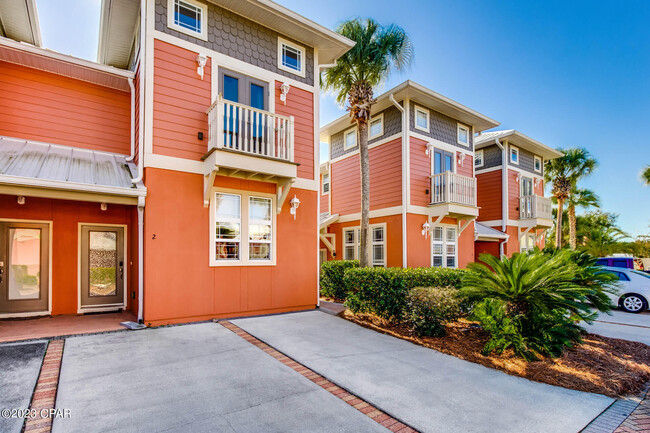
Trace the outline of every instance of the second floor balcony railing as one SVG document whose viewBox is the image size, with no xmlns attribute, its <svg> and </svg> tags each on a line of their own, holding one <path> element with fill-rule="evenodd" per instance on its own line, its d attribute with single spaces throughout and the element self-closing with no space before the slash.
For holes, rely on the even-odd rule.
<svg viewBox="0 0 650 433">
<path fill-rule="evenodd" d="M 470 206 L 476 206 L 476 178 L 461 175 L 451 172 L 446 172 L 431 176 L 431 204 L 437 204 L 452 203 Z"/>
<path fill-rule="evenodd" d="M 542 218 L 552 220 L 552 201 L 548 198 L 536 195 L 520 196 L 520 219 Z"/>
<path fill-rule="evenodd" d="M 231 150 L 245 154 L 278 159 L 293 163 L 294 155 L 294 123 L 292 117 L 284 116 L 258 109 L 242 104 L 226 100 L 220 97 L 212 105 L 208 110 L 209 129 L 208 150 L 215 148 Z"/>
</svg>

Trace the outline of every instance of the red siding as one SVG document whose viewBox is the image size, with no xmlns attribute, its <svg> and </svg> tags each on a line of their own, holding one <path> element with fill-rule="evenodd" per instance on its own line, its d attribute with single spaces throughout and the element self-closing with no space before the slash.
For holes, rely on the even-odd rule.
<svg viewBox="0 0 650 433">
<path fill-rule="evenodd" d="M 517 180 L 517 172 L 508 169 L 508 218 L 512 220 L 519 220 L 519 206 L 520 184 Z"/>
<path fill-rule="evenodd" d="M 497 170 L 477 175 L 477 201 L 480 209 L 478 219 L 480 221 L 500 220 L 502 217 L 502 170 Z"/>
<path fill-rule="evenodd" d="M 370 210 L 387 208 L 401 205 L 401 163 L 401 138 L 373 148 L 369 150 L 370 168 Z M 332 212 L 342 215 L 360 212 L 361 194 L 359 156 L 358 154 L 334 163 L 330 165 L 331 180 Z"/>
<path fill-rule="evenodd" d="M 124 154 L 130 154 L 130 94 L 125 92 L 26 67 L 0 61 L 0 99 L 0 135 Z"/>
<path fill-rule="evenodd" d="M 320 200 L 320 211 L 321 213 L 325 212 L 329 212 L 329 194 L 324 194 L 322 193 L 323 181 L 323 177 L 322 173 L 319 177 L 320 181 L 319 186 L 320 190 L 319 194 Z"/>
<path fill-rule="evenodd" d="M 431 157 L 425 154 L 426 146 L 427 142 L 421 139 L 410 137 L 410 184 L 411 204 L 417 206 L 427 206 L 430 202 L 430 196 L 426 194 L 426 190 L 430 189 L 431 163 Z"/>
<path fill-rule="evenodd" d="M 469 177 L 473 177 L 473 157 L 472 157 L 466 153 L 462 152 L 456 152 L 456 172 L 461 175 Z M 458 164 L 458 158 L 461 153 L 465 155 L 462 164 Z"/>
<path fill-rule="evenodd" d="M 297 169 L 299 178 L 314 179 L 314 161 L 315 157 L 314 146 L 315 142 L 314 137 L 314 106 L 312 93 L 302 89 L 292 87 L 287 95 L 286 105 L 280 101 L 280 87 L 283 82 L 275 81 L 275 109 L 277 114 L 288 116 L 294 116 L 294 162 L 300 164 Z"/>
<path fill-rule="evenodd" d="M 155 39 L 154 44 L 154 84 L 153 107 L 153 152 L 162 155 L 198 160 L 208 151 L 208 119 L 206 112 L 211 103 L 211 68 L 209 59 L 205 67 L 203 81 L 197 73 L 197 53 Z M 204 140 L 198 140 L 198 132 L 203 132 Z"/>
</svg>

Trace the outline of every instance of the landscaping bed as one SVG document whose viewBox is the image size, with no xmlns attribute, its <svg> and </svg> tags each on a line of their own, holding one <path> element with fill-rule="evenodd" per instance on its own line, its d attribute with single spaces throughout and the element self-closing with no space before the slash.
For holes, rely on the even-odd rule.
<svg viewBox="0 0 650 433">
<path fill-rule="evenodd" d="M 650 346 L 640 343 L 588 334 L 583 337 L 583 343 L 568 349 L 558 358 L 543 357 L 536 361 L 528 362 L 514 355 L 512 350 L 506 350 L 501 355 L 493 354 L 486 356 L 481 353 L 490 336 L 473 322 L 463 319 L 445 324 L 445 337 L 417 337 L 408 325 L 393 323 L 368 313 L 353 313 L 348 309 L 339 315 L 345 319 L 370 329 L 397 337 L 472 362 L 500 370 L 508 374 L 539 382 L 581 391 L 597 393 L 615 397 L 638 393 L 650 379 Z"/>
</svg>

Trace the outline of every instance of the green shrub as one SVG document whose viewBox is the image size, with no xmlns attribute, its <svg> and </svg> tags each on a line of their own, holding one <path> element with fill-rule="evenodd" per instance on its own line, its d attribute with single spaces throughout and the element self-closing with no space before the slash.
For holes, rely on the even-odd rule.
<svg viewBox="0 0 650 433">
<path fill-rule="evenodd" d="M 458 290 L 450 287 L 417 287 L 410 290 L 407 295 L 405 319 L 411 326 L 414 332 L 419 336 L 434 337 L 443 336 L 445 332 L 444 326 L 444 322 L 454 320 L 461 316 L 462 312 L 461 304 L 461 300 L 458 296 Z"/>
<path fill-rule="evenodd" d="M 417 287 L 460 287 L 462 276 L 464 271 L 456 269 L 436 268 L 358 268 L 346 270 L 344 278 L 348 293 L 346 304 L 352 312 L 369 312 L 388 320 L 398 322 L 403 320 L 407 302 L 407 295 L 410 289 Z"/>
<path fill-rule="evenodd" d="M 346 299 L 347 295 L 347 289 L 344 280 L 344 274 L 347 269 L 355 268 L 359 266 L 359 262 L 356 260 L 333 260 L 325 262 L 321 265 L 320 276 L 320 291 L 321 295 L 331 297 L 342 301 Z"/>
</svg>

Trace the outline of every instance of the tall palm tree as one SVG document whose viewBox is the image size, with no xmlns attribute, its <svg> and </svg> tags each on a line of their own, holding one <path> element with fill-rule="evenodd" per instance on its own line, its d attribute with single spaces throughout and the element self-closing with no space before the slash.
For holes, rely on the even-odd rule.
<svg viewBox="0 0 650 433">
<path fill-rule="evenodd" d="M 643 169 L 643 170 L 641 174 L 642 181 L 647 185 L 650 186 L 650 164 Z"/>
<path fill-rule="evenodd" d="M 353 48 L 337 60 L 336 64 L 321 74 L 321 84 L 325 90 L 334 91 L 337 95 L 337 100 L 342 106 L 347 99 L 351 123 L 357 124 L 357 141 L 359 145 L 361 180 L 361 204 L 360 249 L 359 258 L 361 267 L 368 267 L 369 203 L 370 187 L 368 145 L 368 124 L 371 114 L 372 106 L 375 102 L 373 88 L 388 78 L 392 70 L 403 71 L 409 66 L 413 56 L 413 48 L 409 37 L 403 29 L 395 25 L 382 26 L 372 19 L 354 19 L 343 23 L 337 28 L 337 32 L 357 43 Z"/>
<path fill-rule="evenodd" d="M 569 242 L 571 250 L 575 250 L 577 245 L 576 232 L 576 207 L 586 208 L 593 207 L 599 208 L 600 204 L 599 198 L 592 190 L 578 188 L 576 187 L 570 194 L 567 200 L 567 205 L 569 225 Z"/>
<path fill-rule="evenodd" d="M 562 248 L 562 219 L 565 201 L 570 197 L 571 193 L 575 188 L 579 179 L 590 174 L 594 171 L 598 164 L 596 160 L 592 158 L 587 150 L 583 148 L 572 148 L 565 151 L 558 149 L 565 154 L 561 157 L 547 161 L 545 165 L 545 180 L 552 183 L 552 194 L 557 201 L 558 207 L 556 226 L 556 248 Z"/>
</svg>

